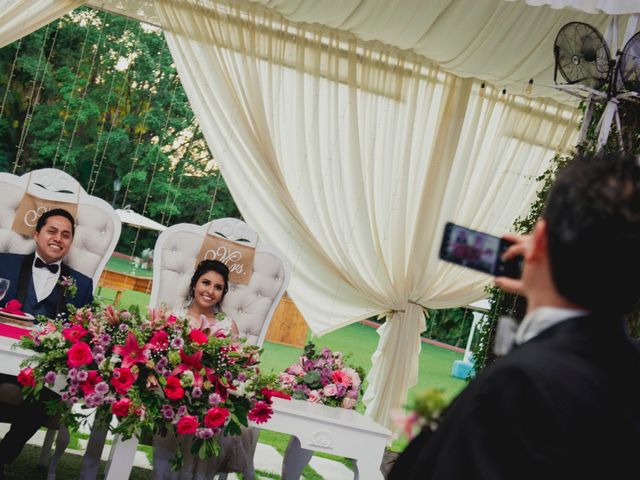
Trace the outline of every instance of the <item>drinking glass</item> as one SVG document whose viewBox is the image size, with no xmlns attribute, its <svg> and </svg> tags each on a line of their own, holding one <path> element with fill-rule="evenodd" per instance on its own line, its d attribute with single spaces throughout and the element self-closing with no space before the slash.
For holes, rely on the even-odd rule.
<svg viewBox="0 0 640 480">
<path fill-rule="evenodd" d="M 9 279 L 0 278 L 0 300 L 2 300 L 6 294 L 8 290 L 10 283 Z"/>
</svg>

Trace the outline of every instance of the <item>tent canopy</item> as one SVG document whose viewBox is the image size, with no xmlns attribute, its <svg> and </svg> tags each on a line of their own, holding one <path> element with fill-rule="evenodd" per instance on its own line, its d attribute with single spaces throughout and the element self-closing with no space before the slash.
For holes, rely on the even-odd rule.
<svg viewBox="0 0 640 480">
<path fill-rule="evenodd" d="M 165 230 L 167 227 L 161 224 L 130 209 L 117 209 L 116 212 L 120 218 L 122 222 L 130 225 L 146 229 L 161 231 Z"/>
</svg>

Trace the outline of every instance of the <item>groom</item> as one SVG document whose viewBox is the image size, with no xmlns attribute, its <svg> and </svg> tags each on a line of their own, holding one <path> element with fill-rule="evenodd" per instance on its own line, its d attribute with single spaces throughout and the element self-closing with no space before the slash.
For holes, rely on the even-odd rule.
<svg viewBox="0 0 640 480">
<path fill-rule="evenodd" d="M 69 302 L 79 308 L 93 302 L 93 288 L 92 279 L 66 265 L 62 260 L 70 249 L 75 232 L 75 222 L 73 216 L 65 209 L 52 209 L 43 214 L 38 220 L 34 235 L 36 246 L 35 252 L 29 255 L 0 253 L 0 277 L 10 280 L 10 286 L 5 298 L 5 302 L 16 299 L 22 303 L 22 311 L 35 316 L 42 315 L 52 318 L 59 314 L 66 313 L 66 306 Z M 47 420 L 43 402 L 33 402 L 21 401 L 14 386 L 19 386 L 15 376 L 0 373 L 0 389 L 3 395 L 0 399 L 0 421 L 11 423 L 11 427 L 0 442 L 0 478 L 3 478 L 4 465 L 11 463 L 17 458 L 26 442 Z M 60 284 L 62 277 L 72 278 L 78 288 L 75 296 L 68 295 L 64 288 Z M 55 398 L 55 393 L 45 389 L 42 393 L 41 399 L 48 400 Z"/>
</svg>

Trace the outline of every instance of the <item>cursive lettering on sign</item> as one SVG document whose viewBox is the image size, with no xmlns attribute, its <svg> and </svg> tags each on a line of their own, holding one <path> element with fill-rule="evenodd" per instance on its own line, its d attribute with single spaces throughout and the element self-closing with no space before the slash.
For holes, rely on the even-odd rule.
<svg viewBox="0 0 640 480">
<path fill-rule="evenodd" d="M 29 210 L 25 212 L 24 217 L 24 224 L 30 227 L 35 227 L 39 218 L 43 214 L 47 211 L 47 207 L 41 206 L 35 209 Z"/>
<path fill-rule="evenodd" d="M 205 252 L 204 259 L 217 260 L 226 264 L 229 268 L 230 272 L 234 272 L 238 274 L 244 274 L 244 265 L 241 263 L 242 259 L 242 252 L 230 249 L 225 246 L 220 246 L 215 249 L 210 249 Z"/>
</svg>

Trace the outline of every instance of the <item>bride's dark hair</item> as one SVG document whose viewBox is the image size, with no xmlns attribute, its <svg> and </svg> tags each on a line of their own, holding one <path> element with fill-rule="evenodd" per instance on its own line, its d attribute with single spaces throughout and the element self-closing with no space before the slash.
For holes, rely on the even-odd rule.
<svg viewBox="0 0 640 480">
<path fill-rule="evenodd" d="M 228 290 L 229 268 L 223 263 L 217 260 L 203 260 L 198 264 L 194 273 L 191 278 L 188 292 L 187 303 L 191 303 L 194 298 L 195 286 L 202 275 L 207 273 L 213 271 L 221 275 L 224 280 L 224 286 L 221 299 L 220 298 L 219 305 L 223 300 Z"/>
</svg>

